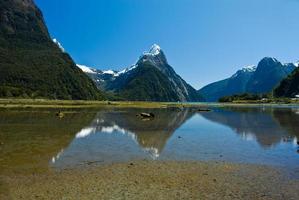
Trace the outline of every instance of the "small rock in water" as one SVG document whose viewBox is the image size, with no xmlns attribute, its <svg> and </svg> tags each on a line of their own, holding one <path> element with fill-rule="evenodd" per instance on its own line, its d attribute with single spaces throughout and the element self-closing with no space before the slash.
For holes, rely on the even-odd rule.
<svg viewBox="0 0 299 200">
<path fill-rule="evenodd" d="M 152 113 L 141 113 L 135 116 L 137 116 L 143 118 L 153 118 L 156 116 Z"/>
<path fill-rule="evenodd" d="M 200 108 L 199 107 L 198 112 L 210 112 L 211 110 L 212 109 L 204 108 Z"/>
<path fill-rule="evenodd" d="M 64 113 L 60 111 L 56 113 L 56 116 L 60 118 L 63 118 L 64 117 Z"/>
</svg>

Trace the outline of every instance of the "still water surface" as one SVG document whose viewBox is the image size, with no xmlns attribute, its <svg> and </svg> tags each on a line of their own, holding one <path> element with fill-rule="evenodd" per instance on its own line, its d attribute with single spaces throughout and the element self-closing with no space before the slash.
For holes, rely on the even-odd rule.
<svg viewBox="0 0 299 200">
<path fill-rule="evenodd" d="M 151 160 L 205 160 L 212 160 L 243 163 L 270 165 L 288 170 L 295 174 L 299 172 L 299 149 L 297 143 L 297 137 L 299 140 L 299 107 L 284 108 L 278 107 L 254 107 L 250 108 L 240 107 L 232 107 L 220 108 L 214 107 L 212 112 L 199 112 L 195 109 L 124 109 L 102 110 L 84 110 L 66 111 L 65 117 L 61 119 L 55 116 L 55 110 L 36 110 L 26 111 L 22 110 L 0 111 L 0 170 L 4 173 L 11 173 L 42 172 L 51 169 L 65 169 L 100 164 L 146 159 Z M 153 112 L 157 116 L 152 120 L 143 121 L 135 116 L 141 112 Z"/>
</svg>

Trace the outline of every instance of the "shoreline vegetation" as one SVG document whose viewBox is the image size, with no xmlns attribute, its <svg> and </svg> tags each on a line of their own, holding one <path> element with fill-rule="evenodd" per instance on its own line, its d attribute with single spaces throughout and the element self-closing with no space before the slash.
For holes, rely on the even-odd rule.
<svg viewBox="0 0 299 200">
<path fill-rule="evenodd" d="M 299 99 L 275 99 L 253 100 L 235 100 L 228 102 L 216 102 L 212 103 L 206 102 L 154 102 L 132 101 L 97 101 L 75 100 L 59 100 L 37 99 L 0 99 L 0 108 L 4 109 L 15 108 L 77 108 L 100 108 L 104 107 L 129 108 L 160 108 L 183 107 L 200 107 L 198 108 L 213 106 L 239 106 L 266 105 L 299 105 Z"/>
<path fill-rule="evenodd" d="M 0 108 L 94 108 L 109 107 L 139 108 L 157 108 L 180 107 L 188 107 L 195 106 L 197 103 L 186 103 L 164 102 L 154 102 L 132 101 L 100 101 L 78 100 L 59 100 L 37 99 L 0 99 Z"/>
<path fill-rule="evenodd" d="M 292 179 L 286 180 L 282 172 L 278 169 L 266 166 L 246 164 L 236 164 L 212 161 L 208 162 L 182 161 L 132 161 L 127 163 L 116 163 L 104 165 L 96 165 L 83 169 L 51 170 L 43 174 L 34 173 L 26 175 L 2 176 L 2 182 L 10 189 L 1 194 L 3 198 L 22 199 L 296 199 L 299 197 L 298 184 L 298 180 Z"/>
</svg>

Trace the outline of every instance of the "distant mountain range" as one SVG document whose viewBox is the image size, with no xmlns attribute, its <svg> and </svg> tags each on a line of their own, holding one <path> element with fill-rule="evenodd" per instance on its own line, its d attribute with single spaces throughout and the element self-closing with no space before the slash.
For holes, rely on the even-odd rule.
<svg viewBox="0 0 299 200">
<path fill-rule="evenodd" d="M 165 55 L 159 46 L 155 44 L 151 47 L 149 51 L 142 54 L 136 64 L 121 71 L 111 70 L 104 71 L 81 65 L 77 65 L 81 70 L 87 74 L 94 80 L 98 87 L 100 89 L 113 92 L 117 94 L 121 97 L 127 100 L 150 101 L 167 101 L 165 102 L 174 101 L 200 101 L 202 100 L 195 89 L 185 82 L 173 69 L 168 63 Z"/>
<path fill-rule="evenodd" d="M 57 99 L 82 99 L 86 100 L 93 99 L 103 99 L 102 94 L 88 76 L 78 69 L 70 56 L 61 50 L 52 40 L 49 34 L 41 12 L 34 3 L 33 0 L 1 0 L 0 3 L 0 97 L 42 98 Z"/>
<path fill-rule="evenodd" d="M 259 62 L 257 66 L 252 66 L 246 67 L 238 71 L 231 77 L 208 85 L 204 87 L 198 91 L 200 95 L 204 97 L 206 101 L 210 101 L 213 102 L 224 96 L 229 96 L 237 94 L 248 93 L 257 94 L 268 93 L 272 91 L 276 87 L 280 84 L 281 81 L 287 77 L 298 67 L 298 63 L 293 63 L 283 64 L 274 58 L 266 57 Z"/>
</svg>

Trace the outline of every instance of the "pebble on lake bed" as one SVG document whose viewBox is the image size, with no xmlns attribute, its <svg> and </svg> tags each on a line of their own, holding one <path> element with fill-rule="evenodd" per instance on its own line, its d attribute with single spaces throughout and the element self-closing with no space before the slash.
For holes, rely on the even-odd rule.
<svg viewBox="0 0 299 200">
<path fill-rule="evenodd" d="M 64 117 L 64 113 L 60 111 L 56 113 L 56 116 L 60 118 L 63 118 Z"/>
</svg>

